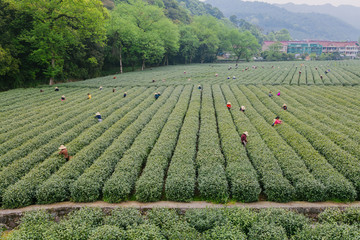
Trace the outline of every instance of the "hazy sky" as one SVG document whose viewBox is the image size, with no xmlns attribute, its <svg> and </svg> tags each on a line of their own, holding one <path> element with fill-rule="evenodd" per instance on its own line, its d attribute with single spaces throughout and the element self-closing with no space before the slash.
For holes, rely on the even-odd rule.
<svg viewBox="0 0 360 240">
<path fill-rule="evenodd" d="M 355 6 L 360 7 L 360 0 L 245 0 L 248 1 L 257 1 L 271 3 L 281 3 L 279 4 L 287 3 L 292 2 L 290 3 L 299 4 L 318 5 L 326 4 L 329 3 L 335 6 L 342 5 L 351 5 Z"/>
</svg>

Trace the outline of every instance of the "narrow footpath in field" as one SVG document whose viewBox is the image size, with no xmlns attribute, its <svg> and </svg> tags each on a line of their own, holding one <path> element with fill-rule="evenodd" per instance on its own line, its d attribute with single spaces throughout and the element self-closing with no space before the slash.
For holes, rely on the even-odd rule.
<svg viewBox="0 0 360 240">
<path fill-rule="evenodd" d="M 322 202 L 310 202 L 296 201 L 285 203 L 281 203 L 265 201 L 262 201 L 250 203 L 236 203 L 218 204 L 202 201 L 195 201 L 187 203 L 181 202 L 164 201 L 145 203 L 135 201 L 131 201 L 119 203 L 109 203 L 101 201 L 96 201 L 98 202 L 86 203 L 63 202 L 43 205 L 33 205 L 22 208 L 14 209 L 4 209 L 0 210 L 0 217 L 9 214 L 17 214 L 37 210 L 46 210 L 69 209 L 76 209 L 84 207 L 97 207 L 105 209 L 109 209 L 121 207 L 128 208 L 150 209 L 155 208 L 187 209 L 204 208 L 214 208 L 237 207 L 258 209 L 271 208 L 280 208 L 296 210 L 299 212 L 308 213 L 314 213 L 323 211 L 326 208 L 337 208 L 360 207 L 360 201 L 350 202 L 352 203 Z"/>
</svg>

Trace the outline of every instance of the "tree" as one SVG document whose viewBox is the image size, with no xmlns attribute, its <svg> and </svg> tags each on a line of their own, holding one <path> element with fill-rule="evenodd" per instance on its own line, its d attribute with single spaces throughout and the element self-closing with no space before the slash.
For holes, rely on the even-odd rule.
<svg viewBox="0 0 360 240">
<path fill-rule="evenodd" d="M 231 30 L 231 31 L 229 35 L 229 39 L 231 44 L 232 50 L 236 56 L 237 57 L 236 61 L 238 62 L 240 58 L 245 58 L 246 60 L 247 61 L 259 51 L 260 47 L 258 43 L 256 38 L 248 31 L 240 32 L 236 29 Z"/>
<path fill-rule="evenodd" d="M 50 86 L 54 83 L 55 76 L 62 73 L 64 61 L 66 57 L 66 51 L 69 46 L 83 48 L 82 41 L 85 39 L 91 39 L 97 43 L 102 44 L 105 39 L 105 32 L 104 23 L 107 16 L 107 11 L 103 6 L 100 0 L 80 0 L 76 1 L 66 0 L 55 0 L 51 1 L 45 0 L 39 0 L 35 1 L 29 0 L 16 0 L 20 8 L 33 16 L 34 22 L 33 28 L 22 35 L 22 40 L 30 44 L 34 49 L 31 54 L 33 60 L 45 68 L 44 72 L 50 79 Z"/>
<path fill-rule="evenodd" d="M 117 5 L 115 9 L 110 13 L 110 19 L 106 26 L 108 38 L 108 43 L 112 47 L 111 54 L 119 56 L 119 61 L 120 73 L 123 73 L 123 52 L 125 47 L 129 45 L 133 42 L 138 42 L 139 32 L 137 27 L 132 19 L 127 17 L 123 13 L 123 9 L 129 5 L 125 3 L 120 3 L 122 4 Z"/>
<path fill-rule="evenodd" d="M 168 63 L 168 57 L 175 54 L 179 48 L 179 34 L 177 26 L 170 20 L 166 17 L 163 10 L 157 6 L 149 4 L 140 0 L 129 1 L 126 4 L 125 2 L 118 4 L 111 15 L 111 20 L 108 27 L 109 31 L 109 38 L 113 40 L 113 44 L 116 44 L 121 51 L 126 48 L 127 55 L 131 55 L 131 59 L 138 59 L 141 61 L 142 69 L 144 69 L 146 63 L 150 63 L 150 64 L 159 62 L 165 57 L 164 63 Z"/>
<path fill-rule="evenodd" d="M 6 90 L 12 88 L 24 86 L 35 80 L 36 64 L 28 64 L 28 53 L 31 46 L 23 45 L 20 40 L 20 37 L 23 31 L 27 31 L 32 28 L 32 18 L 29 14 L 25 13 L 19 8 L 16 5 L 14 1 L 4 0 L 0 2 L 0 80 L 0 90 Z M 28 69 L 28 65 L 33 65 Z"/>
<path fill-rule="evenodd" d="M 200 45 L 200 44 L 199 40 L 191 27 L 186 25 L 184 25 L 180 27 L 180 52 L 184 59 L 185 60 L 185 64 L 189 62 L 190 63 L 192 63 L 192 59 L 196 56 L 197 50 Z"/>
<path fill-rule="evenodd" d="M 275 31 L 275 35 L 276 41 L 288 41 L 292 40 L 292 39 L 288 30 L 286 29 L 281 29 L 280 31 L 276 32 Z"/>
<path fill-rule="evenodd" d="M 190 25 L 199 40 L 199 44 L 198 53 L 197 53 L 201 63 L 205 61 L 211 61 L 215 59 L 216 55 L 220 42 L 219 36 L 222 32 L 221 30 L 223 26 L 217 19 L 208 15 L 202 16 L 195 16 L 193 21 Z"/>
</svg>

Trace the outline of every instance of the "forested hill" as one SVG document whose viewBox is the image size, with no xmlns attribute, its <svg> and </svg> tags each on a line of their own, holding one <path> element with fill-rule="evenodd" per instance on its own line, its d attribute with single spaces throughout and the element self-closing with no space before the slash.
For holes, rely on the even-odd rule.
<svg viewBox="0 0 360 240">
<path fill-rule="evenodd" d="M 360 30 L 334 17 L 328 15 L 316 13 L 295 13 L 279 7 L 270 4 L 259 2 L 246 2 L 238 0 L 206 0 L 206 2 L 218 8 L 228 17 L 235 15 L 261 27 L 265 32 L 276 31 L 284 28 L 288 30 L 294 39 L 316 39 L 339 40 L 357 40 L 360 35 Z"/>
<path fill-rule="evenodd" d="M 325 14 L 335 17 L 344 21 L 356 28 L 360 30 L 360 7 L 358 7 L 347 5 L 334 6 L 330 4 L 318 5 L 296 4 L 290 3 L 286 3 L 288 4 L 274 4 L 277 6 L 284 8 L 289 11 L 293 12 L 304 13 L 313 13 L 311 12 Z"/>
<path fill-rule="evenodd" d="M 174 16 L 177 16 L 177 19 L 182 21 L 182 22 L 186 21 L 185 16 L 188 12 L 192 15 L 205 15 L 207 14 L 220 19 L 224 17 L 223 13 L 217 8 L 209 4 L 202 2 L 198 0 L 148 0 L 149 3 L 160 6 L 165 8 L 166 15 L 170 18 L 174 18 Z M 101 0 L 106 8 L 111 9 L 115 7 L 115 3 L 123 2 L 127 2 L 127 0 Z"/>
</svg>

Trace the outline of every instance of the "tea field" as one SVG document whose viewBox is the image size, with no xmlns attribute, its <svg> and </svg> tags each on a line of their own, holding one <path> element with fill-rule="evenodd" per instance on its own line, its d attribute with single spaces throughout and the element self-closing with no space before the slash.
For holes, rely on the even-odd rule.
<svg viewBox="0 0 360 240">
<path fill-rule="evenodd" d="M 135 200 L 144 202 L 164 200 L 181 201 L 204 200 L 219 202 L 235 201 L 248 202 L 263 200 L 285 202 L 294 200 L 315 201 L 335 200 L 340 201 L 355 201 L 360 195 L 360 78 L 360 62 L 354 61 L 343 62 L 265 63 L 231 64 L 212 64 L 162 67 L 142 72 L 135 72 L 58 85 L 60 91 L 56 92 L 53 87 L 43 87 L 44 92 L 40 92 L 39 88 L 14 90 L 0 93 L 0 200 L 2 208 L 16 208 L 37 203 L 41 204 L 65 201 L 86 202 L 101 200 L 112 202 Z M 58 147 L 64 144 L 72 157 L 68 163 L 59 153 Z M 245 130 L 249 133 L 246 150 L 241 143 L 240 137 Z M 273 128 L 272 122 L 277 115 L 284 123 Z M 97 111 L 101 113 L 103 121 L 99 122 L 94 118 Z M 229 100 L 233 106 L 230 111 L 225 105 Z M 160 92 L 161 96 L 155 101 L 154 92 Z M 289 109 L 285 112 L 281 107 L 285 102 Z M 246 107 L 244 114 L 239 109 L 242 105 Z M 91 93 L 92 99 L 87 99 L 87 93 Z M 60 100 L 63 94 L 66 98 L 65 102 Z M 268 97 L 270 90 L 274 96 Z"/>
</svg>

